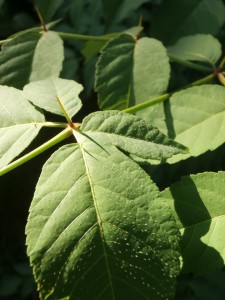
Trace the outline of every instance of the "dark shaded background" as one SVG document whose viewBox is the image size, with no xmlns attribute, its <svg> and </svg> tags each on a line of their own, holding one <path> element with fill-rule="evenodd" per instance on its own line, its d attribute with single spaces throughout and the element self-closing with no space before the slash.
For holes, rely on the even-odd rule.
<svg viewBox="0 0 225 300">
<path fill-rule="evenodd" d="M 0 178 L 0 299 L 7 300 L 38 299 L 36 288 L 26 254 L 25 239 L 25 228 L 29 207 L 42 166 L 46 159 L 61 145 L 57 145 L 24 165 Z M 149 1 L 144 4 L 117 23 L 110 26 L 105 24 L 100 0 L 66 0 L 52 19 L 64 18 L 56 27 L 55 30 L 82 34 L 99 35 L 107 32 L 120 31 L 138 25 L 140 16 L 143 17 L 144 34 L 149 35 L 154 14 L 160 4 L 161 0 Z M 60 77 L 77 80 L 84 85 L 85 90 L 81 95 L 84 107 L 77 117 L 76 121 L 81 121 L 84 116 L 93 111 L 97 110 L 97 97 L 93 90 L 94 70 L 95 59 L 86 64 L 80 51 L 82 47 L 82 42 L 67 42 L 65 44 L 65 59 L 63 71 Z M 224 145 L 213 152 L 209 152 L 197 158 L 191 158 L 181 163 L 170 166 L 164 165 L 145 169 L 152 177 L 158 185 L 162 189 L 179 179 L 182 175 L 208 171 L 225 170 L 225 147 Z M 225 273 L 223 269 L 197 278 L 191 274 L 187 275 L 181 275 L 178 279 L 176 300 L 183 300 L 221 300 L 225 299 Z M 40 25 L 34 6 L 34 1 L 30 0 L 15 1 L 11 0 L 0 0 L 0 40 L 5 39 L 12 34 L 24 29 Z M 196 72 L 177 65 L 172 65 L 172 78 L 170 84 L 170 90 L 177 88 L 197 79 L 200 75 Z M 33 149 L 57 133 L 55 129 L 43 129 L 40 135 L 26 151 Z M 217 35 L 221 41 L 225 41 L 224 26 Z M 49 114 L 48 119 L 53 117 Z"/>
</svg>

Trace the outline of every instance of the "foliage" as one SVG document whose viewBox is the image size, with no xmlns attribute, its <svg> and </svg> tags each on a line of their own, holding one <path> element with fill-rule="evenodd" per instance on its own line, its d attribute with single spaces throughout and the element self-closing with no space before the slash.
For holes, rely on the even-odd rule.
<svg viewBox="0 0 225 300">
<path fill-rule="evenodd" d="M 225 6 L 221 0 L 214 1 L 213 10 L 211 1 L 204 0 L 192 1 L 155 1 L 137 0 L 131 5 L 129 1 L 83 1 L 33 1 L 42 26 L 26 27 L 21 31 L 3 37 L 0 58 L 0 175 L 5 175 L 49 149 L 36 186 L 26 226 L 26 238 L 27 252 L 41 299 L 185 299 L 189 296 L 199 300 L 200 281 L 197 276 L 201 275 L 210 277 L 210 272 L 222 271 L 225 258 L 223 233 L 225 229 L 225 218 L 223 156 L 218 150 L 225 145 L 224 124 L 225 73 L 222 41 Z M 33 282 L 26 264 L 13 264 L 14 274 L 0 280 L 0 296 L 9 297 L 22 289 L 24 298 L 29 295 Z M 53 131 L 49 138 L 41 136 L 47 129 Z M 93 18 L 86 18 L 85 10 L 93 12 Z M 7 12 L 8 7 L 5 1 L 1 1 L 0 5 Z M 182 291 L 183 281 L 188 284 L 188 291 Z M 187 81 L 189 85 L 179 85 L 176 80 Z M 26 286 L 22 277 L 29 278 L 30 285 Z M 143 24 L 136 18 L 143 12 Z M 216 164 L 218 158 L 219 166 L 215 171 L 211 166 Z M 201 161 L 205 159 L 207 167 L 201 167 Z M 14 289 L 9 293 L 8 284 Z"/>
</svg>

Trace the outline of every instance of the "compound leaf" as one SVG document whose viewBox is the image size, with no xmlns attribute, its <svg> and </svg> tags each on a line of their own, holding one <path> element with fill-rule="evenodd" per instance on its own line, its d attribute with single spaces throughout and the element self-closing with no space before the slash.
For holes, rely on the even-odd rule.
<svg viewBox="0 0 225 300">
<path fill-rule="evenodd" d="M 7 165 L 10 162 L 24 150 L 31 142 L 35 138 L 42 126 L 42 124 L 45 120 L 41 112 L 37 111 L 35 107 L 28 102 L 24 97 L 21 91 L 11 87 L 4 86 L 0 86 L 0 95 L 1 93 L 0 102 L 0 168 Z"/>
<path fill-rule="evenodd" d="M 167 48 L 169 56 L 173 59 L 173 57 L 177 58 L 181 60 L 194 61 L 198 61 L 206 63 L 210 65 L 214 66 L 220 57 L 222 53 L 221 44 L 217 39 L 210 35 L 200 34 L 196 34 L 196 35 L 184 37 L 178 40 L 176 44 L 172 46 Z"/>
<path fill-rule="evenodd" d="M 102 112 L 96 112 L 91 114 L 84 119 L 80 128 L 84 133 L 97 142 L 112 144 L 130 154 L 143 159 L 158 160 L 160 161 L 179 153 L 186 153 L 186 148 L 169 139 L 155 127 L 146 123 L 145 121 L 138 117 L 118 111 L 104 111 Z"/>
<path fill-rule="evenodd" d="M 133 105 L 146 101 L 152 97 L 159 95 L 167 89 L 170 73 L 169 61 L 166 50 L 160 41 L 147 37 L 136 40 L 132 35 L 123 34 L 118 37 L 108 42 L 102 49 L 96 68 L 96 77 L 95 88 L 98 93 L 99 104 L 102 109 L 116 109 L 121 110 Z"/>
<path fill-rule="evenodd" d="M 52 113 L 64 116 L 64 114 L 56 98 L 58 98 L 62 104 L 68 115 L 71 118 L 79 111 L 82 106 L 81 100 L 78 96 L 83 89 L 82 85 L 72 80 L 64 79 L 53 77 L 47 79 L 33 82 L 25 86 L 23 90 L 26 98 L 37 106 L 43 109 Z"/>
<path fill-rule="evenodd" d="M 224 199 L 225 187 L 224 183 L 225 179 L 225 172 L 213 173 L 206 172 L 206 173 L 183 177 L 180 181 L 174 184 L 169 188 L 162 192 L 162 196 L 173 208 L 175 217 L 182 233 L 182 240 L 183 272 L 192 272 L 196 274 L 201 274 L 224 267 L 225 258 L 225 241 L 222 237 L 225 230 L 225 197 Z"/>
<path fill-rule="evenodd" d="M 207 85 L 192 87 L 173 94 L 169 101 L 163 105 L 159 105 L 148 110 L 141 115 L 146 120 L 148 119 L 153 124 L 162 132 L 172 139 L 185 146 L 189 149 L 189 153 L 185 154 L 179 154 L 168 159 L 168 163 L 173 163 L 192 156 L 198 156 L 209 150 L 213 150 L 217 148 L 225 142 L 224 130 L 225 122 L 225 104 L 224 100 L 225 96 L 225 87 L 218 85 L 207 84 Z"/>
<path fill-rule="evenodd" d="M 134 162 L 113 146 L 97 143 L 85 133 L 73 131 L 79 145 L 75 144 L 66 145 L 59 149 L 47 162 L 44 167 L 38 183 L 32 204 L 26 230 L 27 236 L 28 252 L 41 295 L 43 299 L 163 299 L 173 297 L 176 281 L 175 277 L 179 271 L 179 234 L 170 213 L 160 201 L 158 189 L 143 170 Z"/>
<path fill-rule="evenodd" d="M 37 32 L 27 32 L 14 37 L 8 42 L 3 45 L 0 54 L 0 84 L 5 85 L 12 86 L 20 89 L 29 82 L 43 79 L 52 76 L 58 76 L 62 68 L 62 64 L 64 56 L 63 51 L 63 44 L 61 39 L 58 34 L 50 31 L 41 33 Z"/>
</svg>

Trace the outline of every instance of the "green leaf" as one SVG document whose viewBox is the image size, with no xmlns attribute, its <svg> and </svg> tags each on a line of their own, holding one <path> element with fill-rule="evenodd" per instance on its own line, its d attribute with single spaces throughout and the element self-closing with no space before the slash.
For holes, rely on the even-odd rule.
<svg viewBox="0 0 225 300">
<path fill-rule="evenodd" d="M 136 113 L 136 115 L 140 117 L 146 121 L 147 122 L 154 125 L 155 126 L 163 133 L 166 135 L 168 135 L 167 126 L 166 128 L 165 119 L 166 121 L 164 106 L 165 103 L 164 102 L 162 103 L 157 103 L 151 106 L 141 110 Z"/>
<path fill-rule="evenodd" d="M 81 51 L 85 58 L 85 62 L 87 62 L 99 53 L 101 49 L 107 42 L 108 41 L 95 40 L 97 41 L 90 41 L 86 42 L 82 50 Z M 139 31 L 143 29 L 143 28 L 139 26 L 134 26 L 122 32 L 125 33 L 126 33 L 130 34 L 134 36 L 139 35 L 137 34 L 141 32 Z M 105 38 L 111 40 L 109 39 L 115 38 L 121 34 L 123 33 L 117 33 L 115 32 L 116 33 L 111 33 L 100 36 Z"/>
<path fill-rule="evenodd" d="M 222 0 L 213 0 L 215 1 L 207 0 L 171 0 L 169 1 L 163 1 L 161 5 L 158 7 L 158 11 L 153 15 L 152 28 L 152 36 L 160 40 L 166 44 L 172 44 L 182 37 L 186 35 L 192 35 L 198 33 L 202 33 L 216 35 L 225 22 L 225 8 Z"/>
<path fill-rule="evenodd" d="M 50 21 L 52 17 L 60 6 L 62 5 L 64 1 L 62 0 L 36 0 L 35 3 L 38 8 L 45 23 Z"/>
<path fill-rule="evenodd" d="M 0 86 L 0 95 L 1 93 L 0 102 L 0 168 L 7 165 L 10 162 L 24 150 L 32 141 L 37 135 L 42 126 L 42 124 L 45 120 L 43 115 L 32 105 L 25 99 L 21 91 L 14 88 L 4 86 Z"/>
<path fill-rule="evenodd" d="M 139 7 L 144 3 L 148 2 L 150 0 L 137 0 L 133 1 L 127 0 L 116 0 L 112 1 L 108 0 L 102 0 L 103 6 L 104 17 L 107 27 L 111 27 L 116 24 L 118 23 L 125 18 L 127 18 L 129 14 L 130 13 L 135 10 Z"/>
<path fill-rule="evenodd" d="M 63 41 L 62 40 L 57 33 L 50 31 L 43 33 L 37 45 L 33 56 L 32 65 L 32 71 L 29 80 L 31 81 L 35 81 L 47 78 L 51 76 L 59 76 L 60 72 L 62 68 L 62 64 L 64 57 Z"/>
<path fill-rule="evenodd" d="M 23 88 L 24 85 L 29 82 L 43 79 L 52 76 L 58 76 L 62 68 L 63 54 L 63 44 L 61 38 L 55 32 L 48 31 L 41 34 L 37 32 L 28 32 L 19 35 L 3 45 L 0 54 L 0 84 L 11 86 L 18 88 Z"/>
<path fill-rule="evenodd" d="M 196 35 L 184 37 L 178 40 L 176 44 L 172 46 L 167 48 L 169 56 L 173 59 L 173 58 L 177 58 L 181 60 L 188 61 L 197 61 L 204 62 L 213 66 L 214 66 L 220 57 L 222 53 L 221 44 L 217 39 L 210 35 L 200 34 L 196 34 Z"/>
<path fill-rule="evenodd" d="M 97 41 L 90 41 L 86 42 L 84 46 L 81 51 L 85 58 L 85 62 L 87 62 L 95 56 L 96 56 L 106 43 L 108 41 L 104 41 L 98 40 L 100 41 L 95 40 Z M 108 34 L 100 36 L 103 37 L 108 38 L 110 39 L 115 37 L 118 36 L 118 33 L 110 33 Z"/>
<path fill-rule="evenodd" d="M 82 106 L 81 100 L 78 96 L 83 89 L 82 85 L 72 80 L 63 79 L 59 78 L 52 77 L 47 79 L 39 81 L 33 82 L 25 86 L 23 90 L 26 98 L 37 106 L 45 110 L 58 115 L 65 116 L 57 100 L 57 97 L 62 104 L 68 115 L 71 118 L 79 111 Z"/>
<path fill-rule="evenodd" d="M 225 124 L 225 87 L 217 85 L 201 85 L 203 86 L 193 87 L 174 94 L 165 109 L 166 115 L 166 124 L 168 131 L 168 136 L 178 142 L 188 147 L 190 155 L 184 156 L 183 159 L 190 156 L 197 156 L 209 150 L 213 150 L 217 148 L 225 142 L 224 128 Z M 179 155 L 168 160 L 168 162 L 173 162 L 178 161 L 181 157 Z"/>
<path fill-rule="evenodd" d="M 42 299 L 156 299 L 154 300 L 172 298 L 179 269 L 179 234 L 169 211 L 165 209 L 158 197 L 159 193 L 157 188 L 144 171 L 135 163 L 114 147 L 109 145 L 98 144 L 82 132 L 73 131 L 79 145 L 73 144 L 64 146 L 54 153 L 45 165 L 36 188 L 26 229 L 27 236 L 28 252 Z"/>
<path fill-rule="evenodd" d="M 145 121 L 135 116 L 117 111 L 104 111 L 102 112 L 96 112 L 91 114 L 84 119 L 80 128 L 87 135 L 98 143 L 105 143 L 112 144 L 125 151 L 137 158 L 148 160 L 158 160 L 158 162 L 179 153 L 186 153 L 186 148 L 176 143 L 169 139 L 164 135 L 155 127 L 146 123 Z"/>
<path fill-rule="evenodd" d="M 9 39 L 12 39 L 20 35 L 22 35 L 26 33 L 34 32 L 39 33 L 43 31 L 43 30 L 42 26 L 38 26 L 40 27 L 33 27 L 19 31 L 11 35 L 10 35 Z M 46 29 L 48 29 L 48 30 L 52 28 L 58 24 L 61 20 L 62 19 L 58 19 L 56 20 L 51 22 L 47 24 L 45 24 Z"/>
<path fill-rule="evenodd" d="M 222 237 L 225 230 L 225 200 L 224 196 L 225 192 L 225 187 L 224 183 L 225 179 L 225 172 L 213 173 L 206 173 L 184 177 L 178 182 L 174 184 L 169 188 L 162 192 L 162 196 L 173 208 L 175 217 L 182 233 L 182 240 L 183 272 L 187 273 L 192 272 L 196 274 L 201 274 L 224 267 L 225 258 L 225 241 Z"/>
<path fill-rule="evenodd" d="M 174 94 L 167 103 L 156 105 L 145 111 L 141 115 L 145 120 L 149 120 L 153 125 L 158 127 L 161 132 L 165 134 L 170 138 L 181 144 L 186 146 L 189 150 L 189 154 L 179 154 L 168 159 L 168 163 L 173 163 L 192 156 L 198 156 L 210 150 L 214 150 L 220 146 L 225 142 L 224 130 L 225 122 L 225 87 L 218 85 L 207 84 L 207 85 L 192 87 Z"/>
<path fill-rule="evenodd" d="M 99 100 L 99 104 L 102 109 L 116 109 L 121 110 L 147 100 L 164 92 L 167 88 L 170 74 L 170 70 L 167 53 L 161 42 L 150 38 L 143 38 L 136 40 L 132 35 L 124 34 L 108 42 L 102 50 L 97 64 L 95 89 L 98 93 Z"/>
</svg>

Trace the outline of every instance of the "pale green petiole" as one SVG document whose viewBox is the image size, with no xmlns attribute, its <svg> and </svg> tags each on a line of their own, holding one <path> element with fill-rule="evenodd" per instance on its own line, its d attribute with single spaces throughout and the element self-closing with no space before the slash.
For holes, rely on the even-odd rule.
<svg viewBox="0 0 225 300">
<path fill-rule="evenodd" d="M 5 174 L 10 171 L 23 164 L 40 154 L 53 146 L 67 138 L 72 135 L 73 130 L 69 127 L 67 127 L 67 128 L 48 141 L 43 144 L 27 154 L 16 160 L 4 167 L 0 170 L 0 176 Z"/>
<path fill-rule="evenodd" d="M 96 41 L 105 42 L 109 41 L 110 38 L 109 37 L 97 36 L 92 36 L 77 34 L 72 33 L 58 32 L 56 30 L 56 32 L 60 37 L 64 39 L 75 40 L 92 41 Z M 10 39 L 2 40 L 0 41 L 0 45 L 2 45 L 7 42 L 11 40 L 12 40 L 12 38 L 8 38 Z M 37 30 L 39 31 L 40 29 L 38 26 Z M 46 27 L 48 27 L 47 24 Z"/>
<path fill-rule="evenodd" d="M 57 32 L 57 33 L 61 38 L 65 39 L 76 40 L 93 41 L 98 41 L 105 42 L 109 41 L 110 38 L 108 38 L 100 36 L 92 36 L 76 34 L 71 33 Z"/>
<path fill-rule="evenodd" d="M 124 108 L 123 112 L 128 113 L 134 113 L 138 111 L 151 106 L 158 103 L 162 102 L 166 100 L 170 97 L 171 94 L 169 93 L 165 93 L 167 94 L 164 94 L 155 98 L 151 99 L 150 100 L 136 105 L 125 109 Z"/>
<path fill-rule="evenodd" d="M 173 94 L 179 90 L 176 90 L 176 91 L 169 93 L 164 94 L 151 99 L 142 103 L 127 108 L 123 110 L 122 111 L 126 113 L 135 113 L 141 110 L 156 104 L 164 101 L 168 100 L 172 94 Z M 217 74 L 213 73 L 209 75 L 188 85 L 182 88 L 186 88 L 200 85 L 205 84 L 213 80 L 216 76 L 216 75 Z"/>
</svg>

